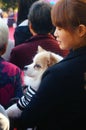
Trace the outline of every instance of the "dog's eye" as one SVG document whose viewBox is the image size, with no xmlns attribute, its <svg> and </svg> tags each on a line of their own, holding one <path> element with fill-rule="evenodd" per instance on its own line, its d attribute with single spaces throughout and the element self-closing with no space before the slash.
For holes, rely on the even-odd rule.
<svg viewBox="0 0 86 130">
<path fill-rule="evenodd" d="M 34 68 L 40 68 L 42 67 L 38 64 L 34 65 Z"/>
</svg>

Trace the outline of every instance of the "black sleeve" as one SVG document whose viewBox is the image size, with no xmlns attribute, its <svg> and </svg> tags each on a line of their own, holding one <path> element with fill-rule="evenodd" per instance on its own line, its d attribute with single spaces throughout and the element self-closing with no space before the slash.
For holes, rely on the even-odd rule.
<svg viewBox="0 0 86 130">
<path fill-rule="evenodd" d="M 50 106 L 52 110 L 53 103 L 52 105 L 54 99 L 53 92 L 53 82 L 55 86 L 56 79 L 52 76 L 55 76 L 51 73 L 46 73 L 48 74 L 45 74 L 44 78 L 43 78 L 39 88 L 37 92 L 33 97 L 29 104 L 24 110 L 22 113 L 21 117 L 19 118 L 21 119 L 16 120 L 15 124 L 18 125 L 15 127 L 19 127 L 17 126 L 24 128 L 31 128 L 35 126 L 37 126 L 38 122 L 42 121 L 40 120 L 45 120 L 46 118 L 46 121 L 48 116 L 47 113 L 48 115 L 51 110 L 50 111 Z"/>
</svg>

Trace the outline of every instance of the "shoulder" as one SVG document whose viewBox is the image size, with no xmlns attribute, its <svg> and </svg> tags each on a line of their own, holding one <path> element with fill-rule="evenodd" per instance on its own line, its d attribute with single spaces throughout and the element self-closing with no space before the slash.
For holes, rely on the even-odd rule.
<svg viewBox="0 0 86 130">
<path fill-rule="evenodd" d="M 23 21 L 20 25 L 16 27 L 15 32 L 14 34 L 19 32 L 22 31 L 22 32 L 29 31 L 28 22 L 28 20 L 24 20 L 26 21 Z"/>
<path fill-rule="evenodd" d="M 23 33 L 25 33 L 25 32 L 29 32 L 29 27 L 28 26 L 18 26 L 18 27 L 17 26 L 14 33 L 14 35 L 17 34 L 20 32 L 21 35 L 21 32 Z M 20 32 L 20 31 L 22 31 Z"/>
<path fill-rule="evenodd" d="M 68 55 L 68 56 L 63 59 L 63 60 L 49 68 L 49 70 L 50 72 L 55 74 L 56 75 L 62 75 L 60 74 L 65 75 L 77 75 L 75 74 L 79 75 L 77 74 L 82 73 L 85 71 L 86 71 L 86 55 L 77 56 L 79 55 L 75 56 L 77 55 L 73 56 L 74 55 Z"/>
<path fill-rule="evenodd" d="M 2 64 L 4 68 L 4 71 L 14 73 L 22 71 L 20 69 L 20 68 L 13 64 L 9 62 L 5 61 L 3 61 Z"/>
<path fill-rule="evenodd" d="M 23 48 L 27 48 L 28 45 L 29 47 L 28 43 L 23 43 L 20 45 L 18 45 L 13 48 L 12 51 L 17 51 L 21 50 L 21 51 L 25 49 Z"/>
</svg>

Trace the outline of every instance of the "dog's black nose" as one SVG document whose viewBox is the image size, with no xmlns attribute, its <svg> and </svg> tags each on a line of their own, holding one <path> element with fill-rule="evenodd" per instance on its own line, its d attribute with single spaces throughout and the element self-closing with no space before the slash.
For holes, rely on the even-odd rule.
<svg viewBox="0 0 86 130">
<path fill-rule="evenodd" d="M 25 70 L 27 70 L 29 68 L 25 66 L 24 69 Z"/>
</svg>

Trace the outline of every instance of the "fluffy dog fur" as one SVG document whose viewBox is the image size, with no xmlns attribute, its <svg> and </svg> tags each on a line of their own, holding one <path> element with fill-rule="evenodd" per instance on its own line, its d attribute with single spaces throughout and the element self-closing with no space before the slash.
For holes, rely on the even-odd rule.
<svg viewBox="0 0 86 130">
<path fill-rule="evenodd" d="M 57 63 L 63 59 L 62 57 L 56 54 L 49 51 L 44 50 L 42 47 L 38 46 L 38 51 L 34 58 L 33 59 L 33 63 L 29 65 L 25 66 L 24 71 L 25 75 L 24 79 L 25 83 L 25 85 L 27 85 L 29 89 L 29 85 L 30 86 L 36 91 L 38 90 L 41 80 L 43 74 L 46 70 L 47 68 L 55 64 L 56 63 Z M 9 117 L 13 118 L 16 117 L 20 116 L 22 112 L 18 107 L 17 104 L 15 104 L 13 105 L 6 110 L 7 113 Z"/>
<path fill-rule="evenodd" d="M 24 67 L 25 76 L 24 79 L 26 85 L 28 85 L 28 84 L 32 86 L 35 90 L 37 90 L 41 81 L 41 78 L 46 69 L 51 66 L 55 64 L 56 63 L 57 63 L 62 60 L 62 57 L 54 53 L 44 50 L 42 47 L 38 46 L 38 51 L 34 58 L 33 59 L 33 63 Z"/>
</svg>

